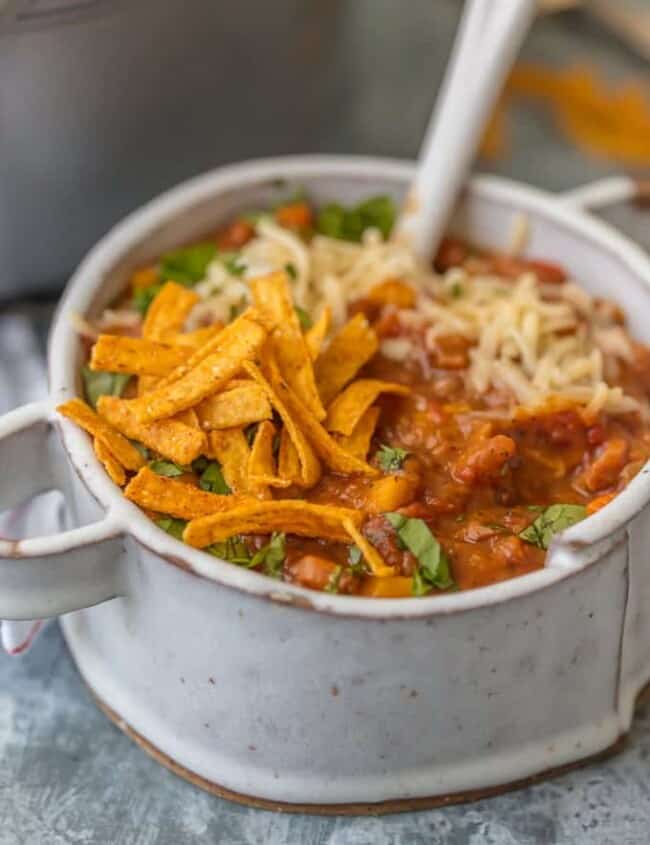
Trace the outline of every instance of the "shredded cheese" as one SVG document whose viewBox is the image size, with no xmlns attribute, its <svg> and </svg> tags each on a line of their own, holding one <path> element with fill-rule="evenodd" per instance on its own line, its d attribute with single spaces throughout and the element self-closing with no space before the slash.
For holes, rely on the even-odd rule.
<svg viewBox="0 0 650 845">
<path fill-rule="evenodd" d="M 426 376 L 439 338 L 451 335 L 464 337 L 469 348 L 469 365 L 464 374 L 468 387 L 477 394 L 490 396 L 490 406 L 536 408 L 551 400 L 582 405 L 586 414 L 648 412 L 647 407 L 612 384 L 620 373 L 620 364 L 632 362 L 634 351 L 629 337 L 620 323 L 620 313 L 614 305 L 595 299 L 572 281 L 560 285 L 541 283 L 533 272 L 526 272 L 516 280 L 454 267 L 441 276 L 419 262 L 405 244 L 383 240 L 379 231 L 367 229 L 361 243 L 351 243 L 317 234 L 307 243 L 291 230 L 279 226 L 270 216 L 261 216 L 255 226 L 255 237 L 240 250 L 236 264 L 216 257 L 208 267 L 205 277 L 195 288 L 201 299 L 185 326 L 188 330 L 215 320 L 227 322 L 250 301 L 249 279 L 284 268 L 290 273 L 295 302 L 315 317 L 326 303 L 331 309 L 334 328 L 345 322 L 349 303 L 363 297 L 375 286 L 389 279 L 400 279 L 418 292 L 415 307 L 398 312 L 403 332 L 396 337 L 381 339 L 380 352 L 390 360 L 418 362 Z M 515 253 L 523 246 L 529 225 L 522 216 L 515 221 L 512 246 Z"/>
</svg>

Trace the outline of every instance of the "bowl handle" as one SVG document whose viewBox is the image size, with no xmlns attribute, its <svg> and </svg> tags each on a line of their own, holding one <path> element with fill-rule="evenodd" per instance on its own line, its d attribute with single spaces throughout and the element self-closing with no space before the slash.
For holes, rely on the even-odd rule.
<svg viewBox="0 0 650 845">
<path fill-rule="evenodd" d="M 578 209 L 592 211 L 625 202 L 634 201 L 641 203 L 650 202 L 650 179 L 637 179 L 625 176 L 615 176 L 601 179 L 562 193 L 558 197 L 562 203 Z"/>
<path fill-rule="evenodd" d="M 110 512 L 97 522 L 50 536 L 18 540 L 0 539 L 0 619 L 19 620 L 49 617 L 90 606 L 120 595 L 119 578 L 123 552 L 122 531 Z M 44 491 L 64 488 L 67 468 L 60 444 L 52 429 L 52 409 L 49 401 L 27 405 L 0 417 L 0 510 L 11 508 Z"/>
</svg>

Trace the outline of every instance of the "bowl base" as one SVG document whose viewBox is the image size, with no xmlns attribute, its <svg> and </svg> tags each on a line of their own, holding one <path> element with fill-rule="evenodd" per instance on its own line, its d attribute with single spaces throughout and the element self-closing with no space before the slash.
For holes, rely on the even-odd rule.
<svg viewBox="0 0 650 845">
<path fill-rule="evenodd" d="M 170 771 L 192 784 L 216 796 L 242 805 L 264 810 L 286 813 L 331 816 L 374 816 L 431 809 L 476 801 L 520 789 L 602 760 L 620 752 L 626 744 L 627 734 L 621 735 L 612 745 L 597 753 L 563 765 L 550 768 L 525 778 L 494 786 L 443 795 L 413 798 L 391 799 L 375 803 L 352 803 L 330 804 L 280 802 L 232 791 L 189 770 L 168 756 L 131 727 L 125 720 L 102 700 L 84 679 L 85 685 L 97 706 L 112 722 L 147 754 Z M 639 693 L 637 704 L 650 693 L 650 684 Z"/>
</svg>

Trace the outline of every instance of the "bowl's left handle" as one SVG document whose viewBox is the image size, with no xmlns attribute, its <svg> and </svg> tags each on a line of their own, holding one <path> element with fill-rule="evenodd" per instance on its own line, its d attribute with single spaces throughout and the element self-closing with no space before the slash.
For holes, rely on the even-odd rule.
<svg viewBox="0 0 650 845">
<path fill-rule="evenodd" d="M 0 539 L 0 619 L 15 620 L 49 617 L 90 606 L 120 595 L 119 575 L 123 557 L 123 541 L 121 529 L 109 513 L 97 522 L 50 536 L 18 540 Z M 28 404 L 0 418 L 0 510 L 11 508 L 46 490 L 59 489 L 63 486 L 63 457 L 61 447 L 51 428 L 52 412 L 50 402 Z"/>
</svg>

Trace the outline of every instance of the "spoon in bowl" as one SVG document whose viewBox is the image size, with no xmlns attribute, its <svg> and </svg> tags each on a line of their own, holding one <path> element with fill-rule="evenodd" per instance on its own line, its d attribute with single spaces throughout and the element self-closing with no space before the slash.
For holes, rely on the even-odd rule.
<svg viewBox="0 0 650 845">
<path fill-rule="evenodd" d="M 395 228 L 395 238 L 409 244 L 423 262 L 431 262 L 447 224 L 449 217 L 470 167 L 485 125 L 532 21 L 537 3 L 533 0 L 467 0 L 450 60 L 433 113 L 423 139 L 416 173 Z"/>
</svg>

